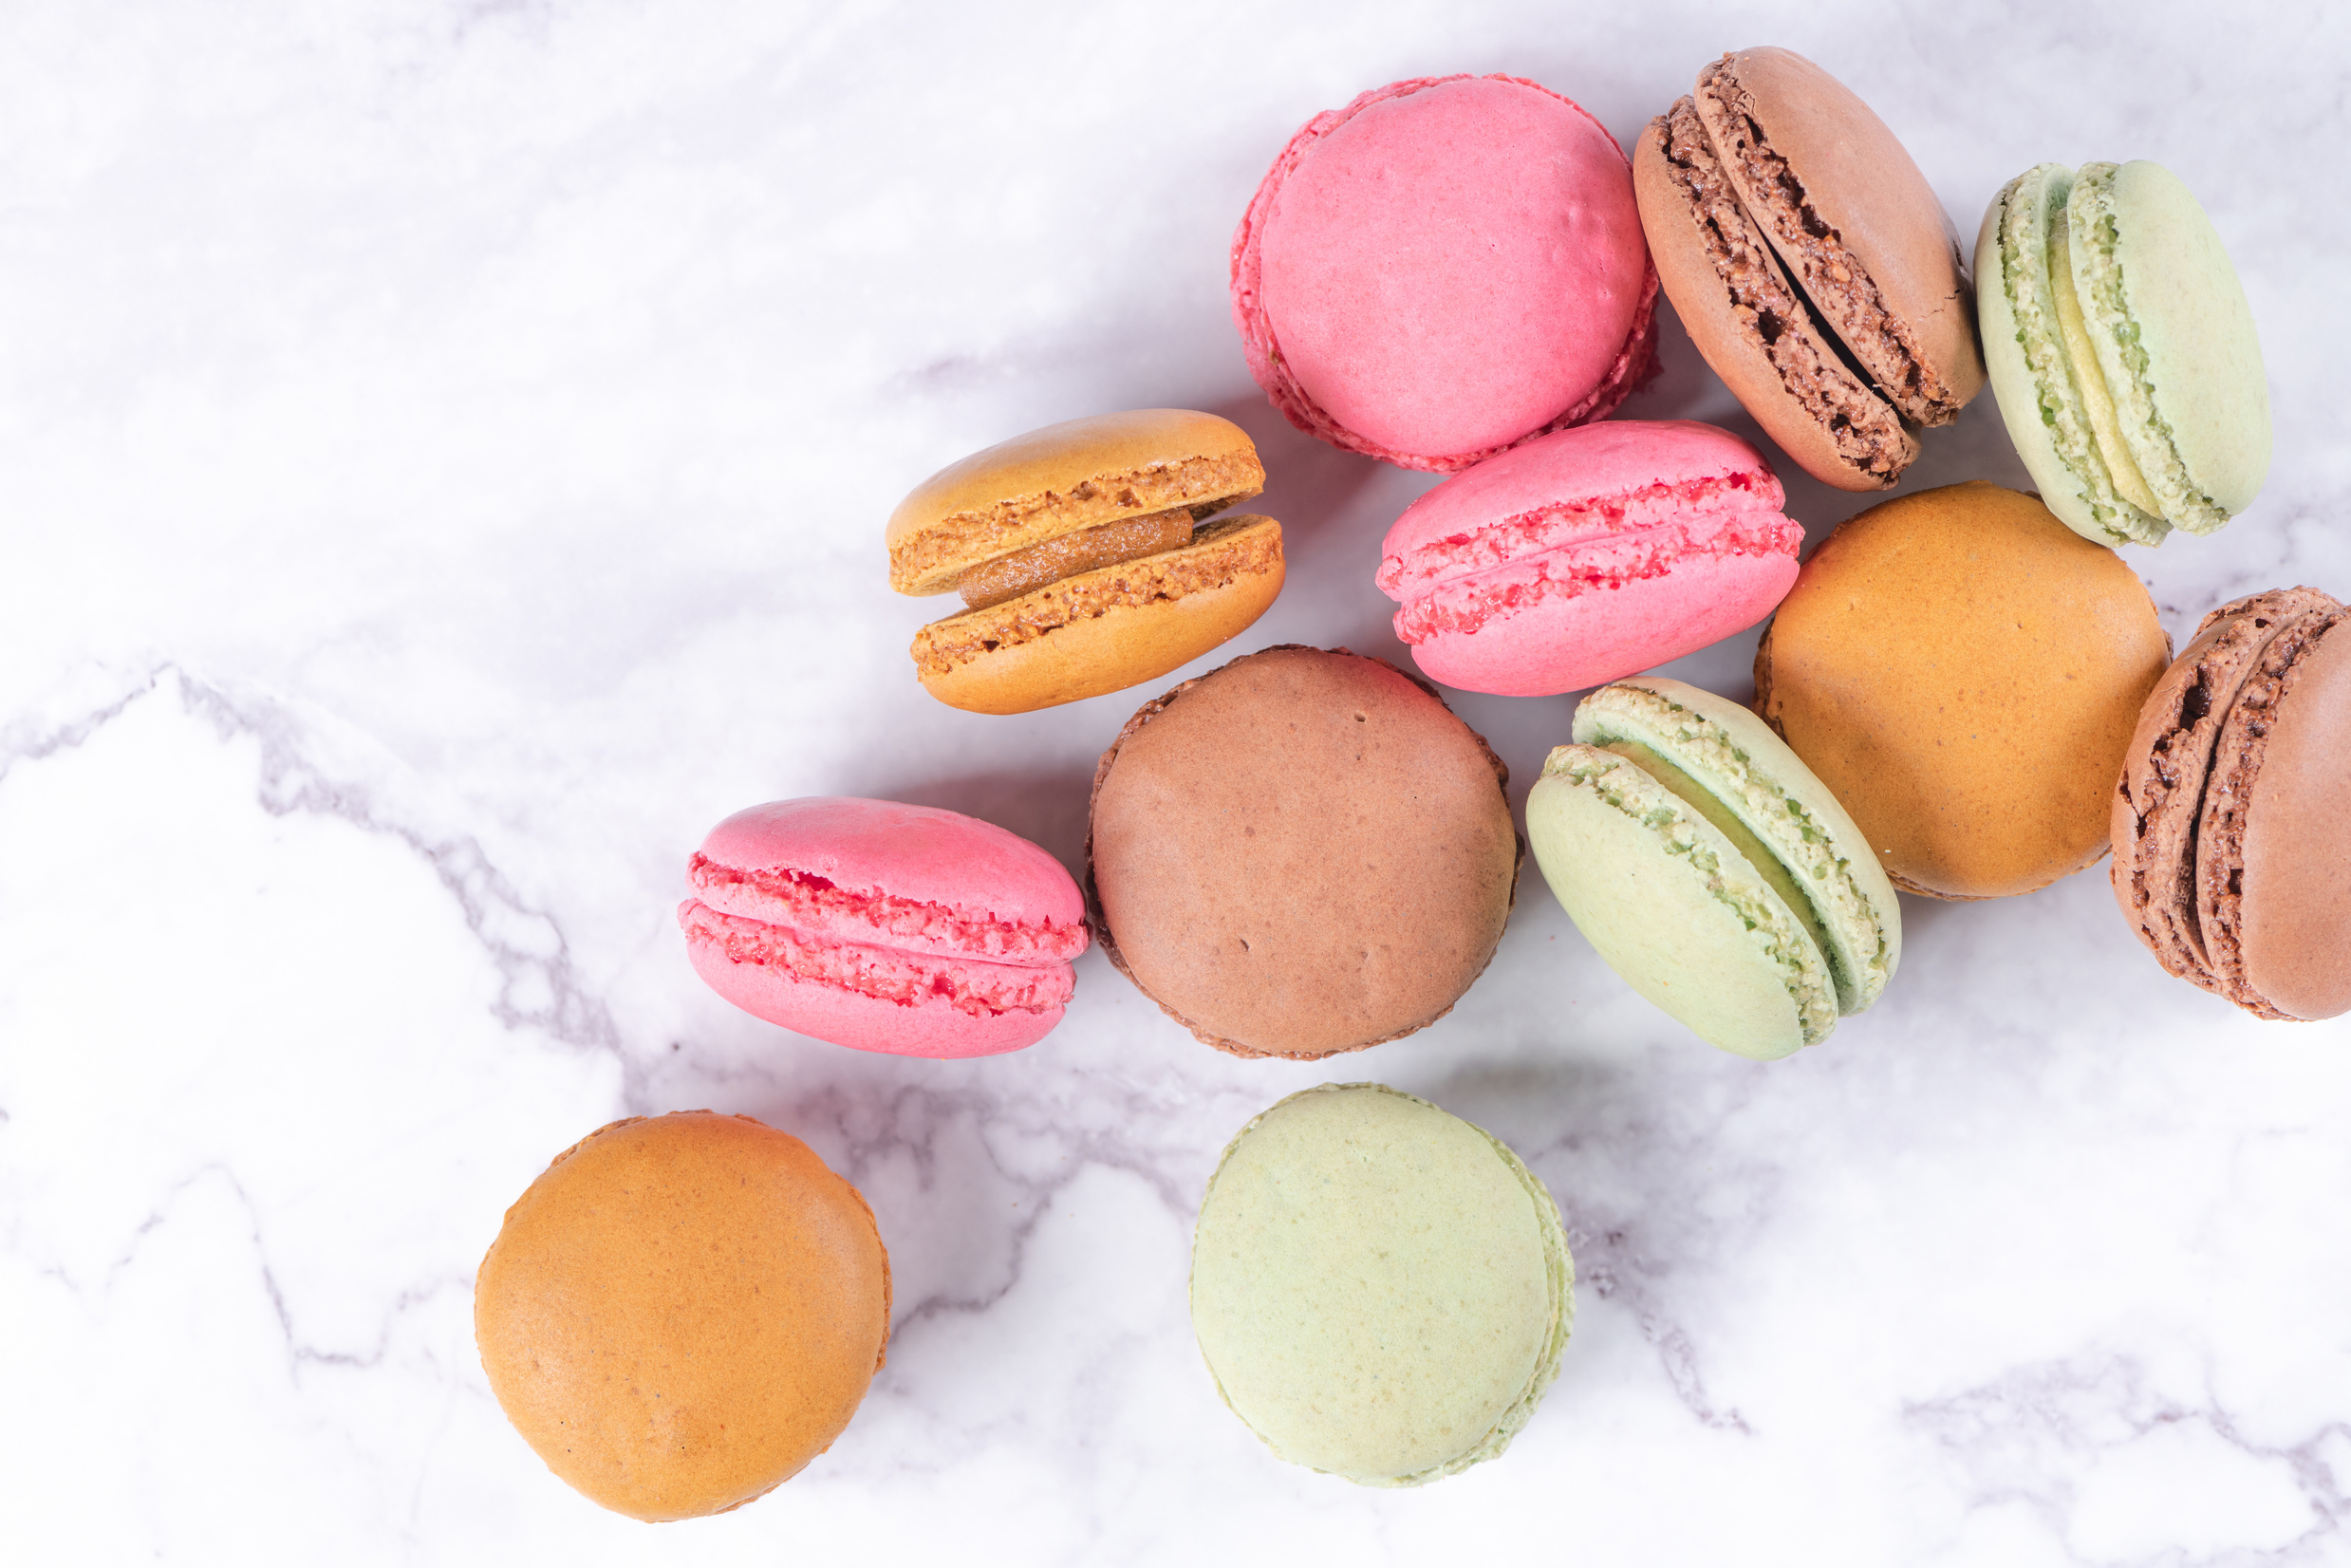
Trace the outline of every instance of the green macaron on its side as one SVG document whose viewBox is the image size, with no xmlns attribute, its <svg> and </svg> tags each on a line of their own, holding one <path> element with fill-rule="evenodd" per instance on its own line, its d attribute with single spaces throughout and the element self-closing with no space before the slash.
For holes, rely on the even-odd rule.
<svg viewBox="0 0 2351 1568">
<path fill-rule="evenodd" d="M 1722 1050 L 1773 1060 L 1828 1037 L 1838 1018 L 1875 1003 L 1900 961 L 1900 909 L 1891 883 L 1851 816 L 1786 744 L 1743 706 L 1675 681 L 1647 676 L 1603 687 L 1582 700 L 1570 744 L 1554 749 L 1527 802 L 1528 837 L 1553 893 L 1603 959 L 1638 992 Z"/>
<path fill-rule="evenodd" d="M 2009 182 L 1991 202 L 1978 234 L 1975 271 L 1987 369 L 2009 434 L 2051 511 L 2078 532 L 2103 544 L 2159 544 L 2173 527 L 2208 534 L 2250 505 L 2267 473 L 2272 440 L 2266 383 L 2252 314 L 2233 267 L 2209 218 L 2177 177 L 2155 163 L 2039 164 Z"/>
<path fill-rule="evenodd" d="M 1198 1342 L 1222 1400 L 1279 1458 L 1368 1485 L 1409 1487 L 1448 1476 L 1504 1451 L 1555 1379 L 1573 1318 L 1573 1265 L 1558 1206 L 1541 1183 L 1502 1141 L 1423 1099 L 1378 1084 L 1324 1085 L 1285 1098 L 1254 1119 L 1228 1145 L 1203 1196 L 1193 1250 L 1189 1303 Z"/>
</svg>

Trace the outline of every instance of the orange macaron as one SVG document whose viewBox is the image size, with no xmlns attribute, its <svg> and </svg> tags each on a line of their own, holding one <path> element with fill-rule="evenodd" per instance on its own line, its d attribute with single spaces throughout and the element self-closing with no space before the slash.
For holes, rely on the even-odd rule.
<svg viewBox="0 0 2351 1568">
<path fill-rule="evenodd" d="M 561 1153 L 511 1208 L 476 1276 L 476 1335 L 485 1372 L 507 1417 L 555 1474 L 598 1504 L 644 1521 L 671 1521 L 726 1511 L 763 1495 L 826 1450 L 849 1424 L 884 1357 L 891 1313 L 889 1262 L 864 1198 L 799 1140 L 750 1118 L 700 1111 L 614 1122 Z"/>
</svg>

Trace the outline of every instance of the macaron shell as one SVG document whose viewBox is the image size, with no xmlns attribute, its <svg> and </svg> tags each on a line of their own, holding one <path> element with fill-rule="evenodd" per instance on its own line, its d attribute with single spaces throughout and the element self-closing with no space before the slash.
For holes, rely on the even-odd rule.
<svg viewBox="0 0 2351 1568">
<path fill-rule="evenodd" d="M 2093 323 L 2092 339 L 2138 467 L 2174 522 L 2192 532 L 2210 532 L 2250 505 L 2267 476 L 2272 439 L 2266 380 L 2255 325 L 2238 275 L 2208 216 L 2179 178 L 2158 164 L 2140 160 L 2119 166 L 2087 165 L 2068 200 L 2076 218 L 2075 266 L 2084 315 Z"/>
<path fill-rule="evenodd" d="M 1573 597 L 1545 594 L 1497 616 L 1472 634 L 1442 630 L 1411 645 L 1414 663 L 1428 678 L 1458 689 L 1512 696 L 1557 694 L 1588 688 L 1672 660 L 1751 626 L 1772 612 L 1798 577 L 1798 561 L 1792 550 L 1766 553 L 1696 554 L 1658 560 L 1646 573 L 1622 581 L 1601 581 Z M 1555 569 L 1572 580 L 1576 568 L 1571 559 L 1560 559 Z"/>
<path fill-rule="evenodd" d="M 1031 431 L 960 459 L 918 485 L 894 511 L 885 534 L 894 589 L 923 596 L 950 591 L 962 572 L 982 561 L 1106 522 L 1187 505 L 1203 515 L 1260 493 L 1265 475 L 1251 439 L 1237 424 L 1211 414 L 1184 409 L 1146 409 L 1089 417 Z"/>
<path fill-rule="evenodd" d="M 1827 934 L 1842 1014 L 1859 1013 L 1875 1002 L 1900 963 L 1901 925 L 1898 900 L 1875 853 L 1844 807 L 1777 735 L 1748 709 L 1722 697 L 1668 678 L 1644 675 L 1605 687 L 1579 702 L 1573 730 L 1576 742 L 1595 745 L 1629 739 L 1648 746 L 1700 783 L 1770 849 L 1801 887 Z"/>
<path fill-rule="evenodd" d="M 1740 197 L 1832 330 L 1845 342 L 1907 418 L 1933 424 L 1948 422 L 1983 386 L 1969 284 L 1953 228 L 1935 193 L 1898 139 L 1859 97 L 1812 61 L 1782 47 L 1740 49 L 1701 72 L 1695 101 Z M 1783 165 L 1769 186 L 1743 160 L 1727 155 L 1728 131 L 1749 140 L 1748 116 L 1760 130 L 1761 162 Z M 1924 377 L 1904 367 L 1923 364 Z"/>
<path fill-rule="evenodd" d="M 1807 474 L 1833 487 L 1856 493 L 1889 488 L 1917 455 L 1917 445 L 1887 402 L 1847 368 L 1796 293 L 1763 234 L 1736 200 L 1685 99 L 1645 129 L 1632 159 L 1637 204 L 1662 288 L 1702 356 L 1775 442 Z M 1677 177 L 1668 152 L 1668 125 L 1676 113 L 1692 116 L 1672 138 L 1677 156 L 1712 190 L 1711 204 L 1702 213 Z M 1735 298 L 1714 253 L 1719 249 L 1741 283 Z M 1768 350 L 1758 324 L 1767 312 L 1776 335 Z M 1799 384 L 1794 389 L 1773 355 L 1786 361 Z"/>
<path fill-rule="evenodd" d="M 2296 662 L 2287 677 L 2263 742 L 2264 753 L 2247 811 L 2241 853 L 2242 882 L 2238 941 L 2245 983 L 2279 1012 L 2296 1019 L 2328 1019 L 2351 1011 L 2351 824 L 2344 808 L 2351 792 L 2351 621 L 2336 618 Z"/>
<path fill-rule="evenodd" d="M 1201 1040 L 1235 1055 L 1312 1059 L 1404 1036 L 1443 1017 L 1490 961 L 1509 914 L 1520 853 L 1498 757 L 1432 692 L 1384 663 L 1340 651 L 1281 645 L 1246 656 L 1170 691 L 1137 713 L 1104 755 L 1094 780 L 1087 853 L 1097 939 L 1114 965 Z"/>
<path fill-rule="evenodd" d="M 1409 467 L 1453 472 L 1545 428 L 1604 417 L 1654 362 L 1650 325 L 1655 289 L 1619 145 L 1587 112 L 1555 92 L 1519 79 L 1458 77 L 1396 82 L 1309 123 L 1275 161 L 1234 238 L 1233 308 L 1256 378 L 1293 422 L 1328 440 Z"/>
<path fill-rule="evenodd" d="M 1370 1485 L 1408 1485 L 1437 1480 L 1502 1451 L 1554 1378 L 1573 1316 L 1573 1269 L 1557 1206 L 1541 1185 L 1498 1139 L 1424 1101 L 1376 1084 L 1326 1085 L 1282 1100 L 1257 1118 L 1232 1142 L 1207 1185 L 1196 1232 L 1189 1294 L 1195 1333 L 1221 1396 L 1278 1457 Z"/>
<path fill-rule="evenodd" d="M 821 878 L 847 891 L 931 904 L 968 918 L 1067 927 L 1083 924 L 1083 897 L 1061 864 L 1040 847 L 994 824 L 942 809 L 851 797 L 810 797 L 764 804 L 735 813 L 711 831 L 700 847 L 700 856 L 741 873 L 800 872 Z M 700 896 L 715 908 L 755 919 L 783 919 L 790 910 L 744 887 L 733 890 L 702 889 Z M 940 950 L 956 951 L 959 944 L 949 942 Z M 979 958 L 997 955 L 966 948 Z"/>
<path fill-rule="evenodd" d="M 1270 518 L 1237 515 L 1219 519 L 1216 533 L 1180 551 L 1096 569 L 996 606 L 966 612 L 924 629 L 927 636 L 951 625 L 1016 628 L 1037 619 L 1037 607 L 1093 593 L 1134 601 L 1110 603 L 1096 613 L 1081 613 L 1026 640 L 988 637 L 994 647 L 953 663 L 924 659 L 924 639 L 915 644 L 919 680 L 937 700 L 963 711 L 998 715 L 1025 713 L 1110 693 L 1159 678 L 1217 648 L 1256 622 L 1275 601 L 1286 581 L 1279 525 Z M 1159 585 L 1178 573 L 1204 573 L 1208 586 L 1168 592 Z"/>
<path fill-rule="evenodd" d="M 1976 480 L 1884 502 L 1846 521 L 1816 551 L 1780 608 L 1756 655 L 1757 709 L 1848 810 L 1897 887 L 1948 899 L 2024 893 L 2094 863 L 2109 847 L 2111 799 L 2142 703 L 2171 659 L 2149 592 L 2113 551 L 2077 536 L 2030 496 Z"/>
<path fill-rule="evenodd" d="M 1826 960 L 1799 920 L 1723 833 L 1633 762 L 1593 746 L 1556 747 L 1527 801 L 1526 817 L 1533 850 L 1557 899 L 1604 961 L 1638 993 L 1720 1049 L 1759 1060 L 1775 1060 L 1826 1036 L 1837 1019 L 1837 997 Z"/>
<path fill-rule="evenodd" d="M 1003 1054 L 1037 1043 L 1058 1024 L 1065 1009 L 1057 1003 L 1037 1008 L 966 1011 L 942 995 L 913 1002 L 859 992 L 845 985 L 798 976 L 786 969 L 733 960 L 721 942 L 689 928 L 686 944 L 695 970 L 718 995 L 756 1017 L 813 1038 L 860 1051 L 928 1058 L 958 1058 Z"/>
<path fill-rule="evenodd" d="M 864 1199 L 795 1138 L 747 1118 L 696 1111 L 614 1123 L 564 1152 L 513 1204 L 479 1269 L 475 1289 L 475 1335 L 491 1388 L 511 1421 L 555 1474 L 601 1505 L 644 1521 L 668 1521 L 725 1511 L 761 1496 L 827 1449 L 848 1425 L 882 1360 L 891 1317 L 889 1263 Z"/>
</svg>

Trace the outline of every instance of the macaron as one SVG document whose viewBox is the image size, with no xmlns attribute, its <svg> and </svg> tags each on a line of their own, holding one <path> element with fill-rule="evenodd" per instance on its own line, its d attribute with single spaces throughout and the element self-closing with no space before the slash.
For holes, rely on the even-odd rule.
<svg viewBox="0 0 2351 1568">
<path fill-rule="evenodd" d="M 1663 288 L 1702 355 L 1758 422 L 1806 474 L 1843 490 L 1890 488 L 1919 450 L 1907 426 L 1948 424 L 1984 384 L 1968 284 L 1956 233 L 1926 178 L 1893 132 L 1857 96 L 1813 62 L 1783 48 L 1756 47 L 1726 54 L 1701 70 L 1693 89 L 1646 128 L 1633 158 L 1638 206 Z"/>
<path fill-rule="evenodd" d="M 1492 750 L 1427 686 L 1382 662 L 1346 652 L 1281 645 L 1246 656 L 1178 686 L 1137 712 L 1102 756 L 1093 781 L 1087 854 L 1088 889 L 1096 934 L 1110 962 L 1200 1040 L 1237 1055 L 1315 1059 L 1408 1036 L 1446 1014 L 1491 961 L 1509 914 L 1521 853 L 1504 792 L 1508 773 Z"/>
<path fill-rule="evenodd" d="M 1696 422 L 1615 420 L 1544 435 L 1443 482 L 1409 507 L 1388 532 L 1376 581 L 1400 605 L 1393 625 L 1423 672 L 1448 686 L 1506 695 L 1550 694 L 1592 686 L 1667 662 L 1751 625 L 1767 615 L 1795 581 L 1803 529 L 1782 513 L 1783 493 L 1769 466 L 1750 445 L 1726 431 Z"/>
<path fill-rule="evenodd" d="M 807 1036 L 861 1050 L 930 1057 L 983 1056 L 1033 1045 L 1058 1022 L 1074 985 L 1071 961 L 1089 944 L 1082 898 L 1071 876 L 1048 851 L 1000 828 L 953 812 L 870 799 L 816 797 L 769 803 L 735 813 L 713 830 L 687 865 L 695 894 L 677 909 L 694 968 L 720 996 L 756 1017 Z"/>
<path fill-rule="evenodd" d="M 648 1521 L 672 1521 L 727 1511 L 762 1496 L 825 1452 L 849 1424 L 883 1360 L 891 1319 L 888 1257 L 863 1197 L 796 1138 L 749 1118 L 699 1111 L 613 1122 L 561 1153 L 512 1206 L 476 1278 L 476 1342 L 494 1394 L 516 1429 L 558 1477 L 602 1506 Z"/>
<path fill-rule="evenodd" d="M 2267 1019 L 2323 1019 L 2351 1011 L 2351 823 L 2342 807 L 2351 773 L 2351 610 L 2319 589 L 2298 588 L 2259 593 L 2223 606 L 2205 618 L 2196 636 L 2160 679 L 2141 710 L 2112 805 L 2113 887 L 2125 916 L 2166 970 Z"/>
<path fill-rule="evenodd" d="M 1895 892 L 1858 827 L 1835 795 L 1752 712 L 1726 699 L 1665 678 L 1644 677 L 1599 688 L 1578 703 L 1571 744 L 1554 748 L 1527 801 L 1528 836 L 1549 886 L 1577 925 L 1618 976 L 1714 1046 L 1758 1059 L 1775 1059 L 1827 1038 L 1839 1016 L 1862 1012 L 1876 1000 L 1900 961 L 1901 924 Z"/>
<path fill-rule="evenodd" d="M 1222 1400 L 1278 1458 L 1370 1485 L 1405 1486 L 1432 1482 L 1501 1454 L 1527 1423 L 1556 1376 L 1573 1319 L 1573 1265 L 1558 1209 L 1543 1185 L 1502 1141 L 1425 1100 L 1378 1084 L 1324 1085 L 1285 1098 L 1250 1122 L 1227 1148 L 1203 1195 L 1192 1253 L 1189 1303 L 1198 1342 Z"/>
<path fill-rule="evenodd" d="M 1656 289 L 1620 144 L 1588 113 L 1564 96 L 1521 79 L 1458 75 L 1394 82 L 1311 120 L 1278 156 L 1242 217 L 1231 249 L 1232 308 L 1255 380 L 1292 424 L 1334 445 L 1411 468 L 1454 473 L 1539 433 L 1603 418 L 1655 369 L 1652 314 Z"/>
<path fill-rule="evenodd" d="M 2006 429 L 2047 505 L 2068 527 L 2099 543 L 2158 545 L 2174 527 L 2209 534 L 2251 504 L 2266 476 L 2272 444 L 2266 379 L 2250 307 L 2221 240 L 2198 203 L 2175 176 L 2154 162 L 2037 165 L 2005 186 L 1987 210 L 1976 243 L 1975 271 L 1987 364 Z"/>
<path fill-rule="evenodd" d="M 1020 714 L 1114 691 L 1166 674 L 1230 639 L 1260 616 L 1281 589 L 1284 569 L 1280 525 L 1254 514 L 1214 515 L 1261 492 L 1265 476 L 1253 444 L 1241 428 L 1216 416 L 1180 409 L 1148 409 L 1081 419 L 1042 428 L 962 458 L 919 484 L 895 510 L 886 530 L 891 587 L 905 595 L 961 592 L 966 608 L 921 628 L 910 646 L 920 681 L 947 705 L 987 714 Z"/>
<path fill-rule="evenodd" d="M 1813 553 L 1764 634 L 1755 658 L 1756 709 L 1847 809 L 1898 888 L 1945 899 L 1987 898 L 2028 892 L 2090 865 L 2107 851 L 2109 801 L 2141 705 L 2171 658 L 2149 591 L 2116 552 L 2070 532 L 2033 496 L 1977 481 L 1888 500 L 1847 520 Z"/>
</svg>

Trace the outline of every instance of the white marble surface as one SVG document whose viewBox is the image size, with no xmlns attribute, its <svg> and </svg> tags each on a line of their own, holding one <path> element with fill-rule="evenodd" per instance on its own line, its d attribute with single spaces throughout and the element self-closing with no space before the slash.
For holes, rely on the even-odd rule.
<svg viewBox="0 0 2351 1568">
<path fill-rule="evenodd" d="M 2200 193 L 2239 262 L 2265 338 L 2279 435 L 2267 491 L 2226 534 L 2134 554 L 2176 638 L 2225 595 L 2299 581 L 2351 591 L 2351 443 L 2341 416 L 2344 12 L 2306 6 L 2230 20 L 2203 6 L 681 6 L 365 0 L 288 9 L 26 1 L 0 10 L 0 1504 L 9 1562 L 1189 1562 L 1271 1560 L 2175 1565 L 2351 1561 L 2351 1028 L 2261 1024 L 2158 972 L 2090 874 L 1997 905 L 1909 905 L 1906 965 L 1881 1006 L 1795 1060 L 1760 1068 L 1692 1040 L 1608 974 L 1530 875 L 1497 963 L 1439 1027 L 1325 1067 L 1234 1062 L 1197 1045 L 1092 954 L 1063 1028 L 1018 1056 L 945 1064 L 863 1057 L 731 1012 L 690 974 L 670 912 L 699 835 L 735 808 L 801 793 L 874 793 L 974 812 L 1075 858 L 1093 758 L 1147 690 L 1008 720 L 947 711 L 915 686 L 904 644 L 935 606 L 886 590 L 879 528 L 900 492 L 942 461 L 1039 422 L 1138 404 L 1216 408 L 1256 434 L 1293 550 L 1289 591 L 1234 650 L 1294 640 L 1398 656 L 1371 572 L 1386 524 L 1428 480 L 1325 449 L 1286 428 L 1251 387 L 1224 306 L 1224 247 L 1262 166 L 1306 117 L 1398 76 L 1502 69 L 1571 93 L 1628 141 L 1716 51 L 1777 41 L 1819 58 L 1895 124 L 1968 233 L 1996 186 L 2035 160 L 2154 157 Z M 754 1113 L 805 1137 L 872 1199 L 899 1280 L 890 1363 L 837 1447 L 774 1496 L 727 1518 L 655 1529 L 597 1511 L 552 1479 L 501 1420 L 473 1353 L 470 1278 L 506 1206 L 556 1149 L 616 1115 L 702 1106 Z M 1275 1463 L 1219 1406 L 1188 1334 L 1183 1290 L 1195 1199 L 1223 1140 L 1276 1096 L 1332 1076 L 1394 1082 L 1505 1135 L 1560 1199 L 1582 1283 L 1562 1381 L 1506 1458 L 1419 1493 L 1372 1493 Z M 1930 442 L 1906 489 L 1976 476 L 2024 483 L 1987 397 Z M 1525 790 L 1573 702 L 1462 697 Z M 1623 412 L 1751 426 L 1668 325 L 1667 375 Z M 1674 673 L 1744 696 L 1752 634 L 1682 662 Z M 1816 538 L 1860 503 L 1796 477 L 1790 495 Z"/>
</svg>

